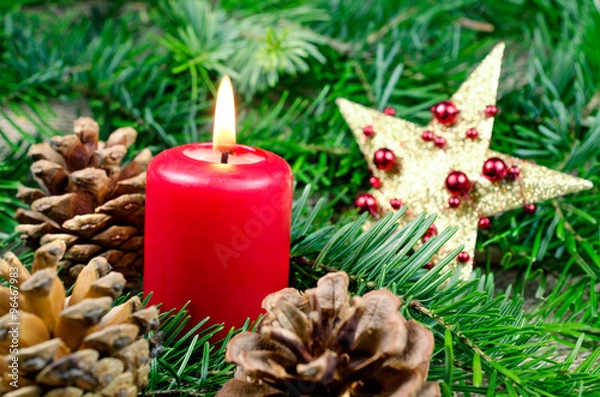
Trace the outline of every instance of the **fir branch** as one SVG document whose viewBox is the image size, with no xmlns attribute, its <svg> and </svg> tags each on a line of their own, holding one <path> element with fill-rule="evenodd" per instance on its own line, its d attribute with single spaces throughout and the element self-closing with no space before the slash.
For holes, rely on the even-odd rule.
<svg viewBox="0 0 600 397">
<path fill-rule="evenodd" d="M 374 106 L 377 102 L 375 95 L 372 89 L 368 79 L 360 63 L 356 61 L 352 61 L 351 63 L 358 77 L 362 87 L 364 90 L 369 101 Z"/>
<path fill-rule="evenodd" d="M 405 22 L 416 15 L 418 11 L 416 8 L 409 8 L 411 9 L 404 10 L 400 12 L 395 16 L 390 19 L 389 21 L 376 31 L 369 34 L 366 39 L 366 43 L 370 45 L 377 43 L 386 35 L 392 30 L 397 28 L 401 24 Z"/>
<path fill-rule="evenodd" d="M 447 322 L 442 318 L 436 315 L 433 311 L 429 309 L 419 302 L 414 300 L 411 300 L 408 305 L 412 309 L 421 314 L 433 320 L 442 327 L 450 331 L 464 343 L 472 349 L 476 353 L 490 363 L 494 361 L 492 357 L 488 356 L 483 350 L 476 345 L 476 343 L 466 336 L 461 333 L 453 324 Z"/>
<path fill-rule="evenodd" d="M 127 108 L 121 103 L 115 99 L 108 93 L 100 93 L 92 87 L 79 83 L 73 83 L 73 90 L 82 96 L 91 100 L 99 100 L 104 106 L 109 107 L 120 116 L 128 120 L 134 121 L 138 126 L 142 126 L 142 128 L 147 128 L 148 125 L 144 119 L 139 116 L 139 112 L 135 112 Z"/>
<path fill-rule="evenodd" d="M 573 226 L 569 223 L 564 214 L 557 200 L 553 199 L 555 200 L 551 200 L 552 205 L 555 210 L 558 217 L 562 220 L 563 220 L 565 229 L 573 235 L 576 240 L 581 241 L 585 241 L 585 240 L 582 236 L 578 235 Z"/>
</svg>

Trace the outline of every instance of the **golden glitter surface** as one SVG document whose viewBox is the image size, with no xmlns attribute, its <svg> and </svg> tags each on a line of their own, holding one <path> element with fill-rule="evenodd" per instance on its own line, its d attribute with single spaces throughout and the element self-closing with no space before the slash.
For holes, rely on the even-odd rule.
<svg viewBox="0 0 600 397">
<path fill-rule="evenodd" d="M 408 216 L 403 217 L 405 222 L 409 221 L 410 214 L 429 213 L 439 213 L 435 224 L 438 230 L 451 226 L 459 226 L 459 232 L 452 238 L 451 243 L 464 245 L 464 249 L 472 258 L 475 250 L 479 219 L 532 203 L 591 188 L 591 182 L 540 166 L 527 161 L 489 150 L 494 118 L 485 116 L 484 110 L 487 105 L 495 105 L 504 45 L 499 43 L 450 99 L 460 111 L 458 120 L 453 126 L 443 126 L 434 119 L 425 127 L 362 106 L 344 99 L 336 100 L 340 110 L 353 133 L 367 162 L 372 165 L 374 153 L 379 149 L 386 148 L 395 152 L 397 166 L 388 171 L 378 170 L 375 166 L 371 167 L 374 175 L 382 181 L 381 188 L 369 192 L 376 198 L 381 214 L 392 210 L 390 199 L 400 199 L 407 209 Z M 486 159 L 499 156 L 509 168 L 514 165 L 521 169 L 520 177 L 515 181 L 491 182 L 482 175 L 482 167 Z M 449 172 L 454 171 L 463 171 L 474 185 L 466 197 L 461 197 L 461 205 L 455 209 L 449 208 L 448 200 L 451 196 L 444 186 Z M 433 142 L 425 142 L 420 136 L 427 130 L 444 137 L 447 143 L 443 149 L 436 147 Z M 472 269 L 472 261 L 462 264 L 456 261 L 450 265 L 460 271 L 462 279 L 469 279 Z M 479 135 L 475 140 L 466 138 L 465 133 L 468 128 L 476 128 Z M 362 129 L 369 125 L 373 127 L 375 135 L 367 138 Z"/>
</svg>

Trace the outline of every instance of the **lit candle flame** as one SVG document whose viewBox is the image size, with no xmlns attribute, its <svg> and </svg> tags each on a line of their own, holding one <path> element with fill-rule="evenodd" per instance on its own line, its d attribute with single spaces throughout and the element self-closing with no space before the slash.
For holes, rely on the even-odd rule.
<svg viewBox="0 0 600 397">
<path fill-rule="evenodd" d="M 233 90 L 231 81 L 228 75 L 225 75 L 220 83 L 217 94 L 213 134 L 213 149 L 223 152 L 231 151 L 236 143 L 236 129 L 235 110 Z"/>
</svg>

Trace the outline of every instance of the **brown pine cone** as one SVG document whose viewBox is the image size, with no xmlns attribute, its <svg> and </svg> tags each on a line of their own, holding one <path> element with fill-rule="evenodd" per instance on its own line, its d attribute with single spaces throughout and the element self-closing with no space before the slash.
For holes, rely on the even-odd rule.
<svg viewBox="0 0 600 397">
<path fill-rule="evenodd" d="M 439 384 L 426 381 L 434 345 L 433 334 L 417 322 L 405 320 L 399 312 L 400 299 L 387 290 L 372 291 L 361 297 L 350 298 L 347 290 L 349 281 L 346 272 L 330 273 L 319 280 L 317 288 L 302 293 L 295 289 L 288 288 L 268 296 L 263 302 L 263 308 L 268 312 L 259 324 L 257 333 L 244 332 L 232 338 L 227 347 L 226 360 L 237 365 L 236 378 L 230 381 L 217 393 L 217 397 L 305 396 L 378 397 L 434 397 L 440 395 Z"/>
<path fill-rule="evenodd" d="M 126 276 L 132 287 L 138 282 L 143 264 L 143 238 L 145 195 L 145 171 L 152 156 L 148 149 L 144 149 L 127 165 L 121 167 L 121 162 L 138 135 L 134 128 L 120 128 L 113 132 L 105 143 L 98 140 L 99 126 L 93 119 L 83 117 L 74 121 L 74 135 L 54 136 L 49 143 L 34 144 L 30 147 L 29 154 L 34 162 L 31 166 L 31 172 L 42 189 L 20 187 L 18 197 L 29 205 L 31 209 L 19 209 L 15 215 L 20 224 L 17 228 L 29 245 L 35 248 L 59 238 L 67 244 L 68 249 L 61 263 L 61 278 L 68 283 L 76 278 L 78 273 L 92 257 L 104 256 L 112 266 Z"/>
<path fill-rule="evenodd" d="M 159 324 L 158 311 L 155 306 L 144 308 L 139 298 L 135 297 L 113 307 L 114 299 L 120 295 L 125 285 L 124 275 L 112 271 L 105 258 L 99 257 L 92 259 L 79 274 L 71 295 L 67 297 L 62 283 L 57 275 L 58 264 L 66 250 L 66 245 L 61 239 L 40 247 L 36 252 L 30 273 L 14 254 L 8 252 L 0 262 L 0 274 L 11 287 L 0 286 L 0 293 L 5 296 L 0 307 L 0 394 L 7 397 L 74 396 L 132 397 L 137 395 L 138 390 L 147 384 L 152 354 L 161 350 L 151 344 L 160 342 L 161 333 L 156 333 L 150 341 L 143 337 L 150 331 L 155 331 Z"/>
</svg>

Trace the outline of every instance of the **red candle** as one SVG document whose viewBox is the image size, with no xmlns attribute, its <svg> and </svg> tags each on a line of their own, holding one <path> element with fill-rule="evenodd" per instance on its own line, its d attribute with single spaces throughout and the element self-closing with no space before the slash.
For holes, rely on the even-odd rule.
<svg viewBox="0 0 600 397">
<path fill-rule="evenodd" d="M 261 303 L 265 296 L 288 285 L 292 189 L 292 174 L 289 165 L 277 155 L 260 149 L 235 144 L 235 126 L 232 91 L 229 80 L 225 78 L 218 92 L 213 142 L 184 145 L 162 152 L 150 163 L 147 173 L 144 292 L 153 292 L 152 303 L 163 303 L 163 310 L 182 307 L 186 302 L 191 301 L 189 308 L 193 324 L 210 315 L 212 323 L 225 323 L 226 327 L 239 326 L 248 318 L 254 319 L 262 312 Z"/>
</svg>

